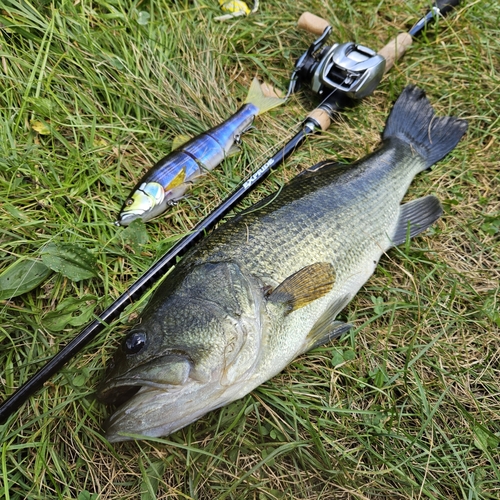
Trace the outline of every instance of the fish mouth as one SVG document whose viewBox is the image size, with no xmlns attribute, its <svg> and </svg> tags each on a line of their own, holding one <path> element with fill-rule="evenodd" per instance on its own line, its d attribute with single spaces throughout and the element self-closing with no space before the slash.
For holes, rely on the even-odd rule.
<svg viewBox="0 0 500 500">
<path fill-rule="evenodd" d="M 185 353 L 171 353 L 154 358 L 147 362 L 129 370 L 117 376 L 115 372 L 118 368 L 112 364 L 110 375 L 97 387 L 97 400 L 106 405 L 121 406 L 128 402 L 141 390 L 155 389 L 161 392 L 171 394 L 181 389 L 188 379 L 192 371 L 192 362 Z"/>
<path fill-rule="evenodd" d="M 132 385 L 128 384 L 126 385 L 116 386 L 116 385 L 105 387 L 107 388 L 99 388 L 97 392 L 97 399 L 102 403 L 108 406 L 121 406 L 134 397 L 141 388 L 143 384 L 138 384 Z"/>
<path fill-rule="evenodd" d="M 97 399 L 99 401 L 107 406 L 122 406 L 134 398 L 135 395 L 141 391 L 155 390 L 164 393 L 174 393 L 180 390 L 181 386 L 175 386 L 150 380 L 141 380 L 139 379 L 134 381 L 117 379 L 110 384 L 109 381 L 105 386 L 104 384 L 97 389 Z"/>
<path fill-rule="evenodd" d="M 226 404 L 242 395 L 240 384 L 221 385 L 218 375 L 214 379 L 202 381 L 189 377 L 182 384 L 172 385 L 159 380 L 149 380 L 145 374 L 132 380 L 129 375 L 108 381 L 97 390 L 97 399 L 105 404 L 114 406 L 113 412 L 104 424 L 105 435 L 109 442 L 114 442 L 155 437 L 166 436 L 191 423 L 210 411 Z"/>
<path fill-rule="evenodd" d="M 118 217 L 116 221 L 113 223 L 117 226 L 127 226 L 137 219 L 142 218 L 145 216 L 145 211 L 128 211 L 126 212 L 121 212 Z"/>
<path fill-rule="evenodd" d="M 156 438 L 169 435 L 197 420 L 207 413 L 241 397 L 256 386 L 255 381 L 248 384 L 248 379 L 228 385 L 222 385 L 218 376 L 215 380 L 201 381 L 190 378 L 183 384 L 175 386 L 144 380 L 115 380 L 99 391 L 97 396 L 99 400 L 106 404 L 119 405 L 105 422 L 104 429 L 106 437 L 109 442 L 117 442 L 138 439 Z"/>
<path fill-rule="evenodd" d="M 226 404 L 235 398 L 232 389 L 227 394 L 227 388 L 216 384 L 202 384 L 192 380 L 181 390 L 171 392 L 149 386 L 133 387 L 133 395 L 110 415 L 103 426 L 107 440 L 112 443 L 137 439 L 146 439 L 167 436 L 193 422 L 210 411 Z M 132 393 L 124 389 L 123 394 L 128 396 Z M 130 390 L 131 386 L 122 386 Z"/>
</svg>

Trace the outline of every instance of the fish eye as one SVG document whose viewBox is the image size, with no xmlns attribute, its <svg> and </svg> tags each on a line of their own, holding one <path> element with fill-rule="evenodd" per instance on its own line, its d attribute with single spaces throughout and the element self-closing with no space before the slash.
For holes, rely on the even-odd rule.
<svg viewBox="0 0 500 500">
<path fill-rule="evenodd" d="M 135 354 L 139 352 L 145 346 L 146 342 L 146 334 L 143 332 L 133 332 L 124 339 L 122 346 L 122 350 L 127 354 Z"/>
<path fill-rule="evenodd" d="M 128 198 L 126 201 L 125 205 L 127 206 L 131 206 L 133 203 L 134 202 L 132 198 Z"/>
</svg>

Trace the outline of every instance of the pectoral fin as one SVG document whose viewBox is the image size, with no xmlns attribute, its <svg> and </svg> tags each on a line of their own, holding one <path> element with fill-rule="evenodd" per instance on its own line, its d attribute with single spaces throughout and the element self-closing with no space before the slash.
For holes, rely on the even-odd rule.
<svg viewBox="0 0 500 500">
<path fill-rule="evenodd" d="M 321 262 L 310 265 L 303 268 L 283 281 L 268 297 L 268 301 L 278 304 L 283 304 L 286 308 L 286 313 L 289 313 L 302 307 L 324 296 L 332 290 L 335 279 L 335 272 L 333 266 L 328 263 Z"/>
<path fill-rule="evenodd" d="M 332 303 L 328 309 L 323 314 L 314 325 L 307 337 L 303 352 L 306 352 L 321 345 L 325 344 L 347 332 L 353 326 L 344 322 L 335 320 L 336 317 L 339 313 L 349 302 L 351 298 L 350 296 L 344 296 Z"/>
</svg>

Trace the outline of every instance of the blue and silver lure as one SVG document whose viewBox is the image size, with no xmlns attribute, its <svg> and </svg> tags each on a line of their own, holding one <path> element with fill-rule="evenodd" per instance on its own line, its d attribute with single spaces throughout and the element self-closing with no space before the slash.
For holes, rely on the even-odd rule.
<svg viewBox="0 0 500 500">
<path fill-rule="evenodd" d="M 153 166 L 138 183 L 126 201 L 115 224 L 125 226 L 138 218 L 147 221 L 161 214 L 187 191 L 194 180 L 205 172 L 211 170 L 221 163 L 238 143 L 241 135 L 249 129 L 255 117 L 283 103 L 284 99 L 276 97 L 266 97 L 258 81 L 254 78 L 244 104 L 238 111 L 221 124 L 197 136 L 173 151 Z"/>
</svg>

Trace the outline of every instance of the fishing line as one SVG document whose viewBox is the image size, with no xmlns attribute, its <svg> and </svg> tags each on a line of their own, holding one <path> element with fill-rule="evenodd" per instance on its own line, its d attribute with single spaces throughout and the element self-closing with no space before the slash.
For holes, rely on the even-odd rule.
<svg viewBox="0 0 500 500">
<path fill-rule="evenodd" d="M 127 290 L 77 336 L 54 356 L 36 374 L 0 405 L 0 423 L 5 423 L 9 417 L 73 357 L 102 331 L 136 298 L 145 290 L 171 270 L 177 258 L 203 236 L 204 232 L 213 228 L 243 197 L 269 174 L 272 169 L 284 162 L 309 135 L 326 130 L 339 111 L 343 109 L 342 102 L 336 100 L 331 103 L 325 98 L 320 105 L 304 121 L 301 130 L 244 182 L 212 212 L 195 226 L 194 230 L 176 244 Z M 402 33 L 384 47 L 387 64 L 386 70 L 390 69 L 395 61 L 402 57 L 413 36 L 420 34 L 427 25 L 435 20 L 438 14 L 445 15 L 459 4 L 459 0 L 437 0 L 435 7 L 412 27 L 411 32 Z M 320 39 L 322 44 L 329 33 L 323 32 L 330 26 L 327 22 L 316 17 L 323 22 L 323 27 L 318 34 L 324 33 Z"/>
</svg>

